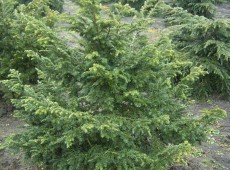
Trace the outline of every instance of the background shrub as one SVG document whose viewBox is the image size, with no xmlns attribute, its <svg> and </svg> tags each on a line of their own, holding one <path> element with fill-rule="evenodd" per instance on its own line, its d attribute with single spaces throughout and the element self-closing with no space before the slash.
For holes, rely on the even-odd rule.
<svg viewBox="0 0 230 170">
<path fill-rule="evenodd" d="M 216 1 L 214 0 L 176 0 L 176 5 L 185 9 L 189 12 L 195 15 L 197 15 L 204 16 L 208 18 L 212 18 L 214 16 L 215 12 L 215 5 Z"/>
<path fill-rule="evenodd" d="M 143 14 L 148 17 L 160 17 L 164 19 L 163 21 L 165 22 L 167 26 L 173 26 L 190 23 L 195 22 L 195 23 L 202 18 L 202 17 L 194 15 L 190 13 L 189 13 L 184 9 L 180 7 L 173 7 L 170 5 L 161 0 L 147 0 L 142 10 Z"/>
<path fill-rule="evenodd" d="M 56 10 L 60 12 L 64 11 L 63 10 L 63 8 L 64 0 L 48 0 L 49 7 L 54 10 Z M 18 0 L 16 1 L 22 4 L 27 4 L 33 1 L 34 0 Z"/>
<path fill-rule="evenodd" d="M 16 1 L 10 0 L 5 1 L 0 1 L 1 11 L 0 15 L 1 21 L 0 34 L 1 38 L 0 45 L 0 68 L 1 66 L 0 75 L 0 79 L 7 79 L 10 69 L 16 69 L 21 72 L 21 80 L 26 83 L 32 84 L 36 84 L 37 80 L 36 61 L 34 61 L 29 57 L 27 55 L 26 50 L 32 50 L 44 55 L 48 54 L 52 47 L 52 52 L 57 51 L 53 46 L 58 45 L 53 42 L 55 38 L 54 37 L 54 33 L 51 28 L 57 20 L 57 12 L 50 10 L 49 8 L 43 0 L 35 0 L 31 3 L 26 6 L 17 6 Z M 1 93 L 5 92 L 3 93 L 6 95 L 11 95 L 1 84 Z M 48 27 L 45 31 L 39 28 Z"/>
<path fill-rule="evenodd" d="M 146 0 L 101 0 L 102 3 L 119 3 L 119 2 L 123 4 L 124 6 L 124 4 L 128 4 L 132 7 L 138 10 L 143 6 Z"/>
<path fill-rule="evenodd" d="M 224 94 L 229 96 L 230 78 L 229 61 L 230 53 L 229 49 L 230 45 L 229 36 L 230 38 L 230 24 L 229 20 L 215 20 L 201 19 L 194 22 L 183 25 L 177 32 L 174 32 L 173 41 L 176 45 L 178 49 L 188 54 L 188 58 L 197 66 L 198 65 L 202 66 L 208 73 L 208 74 L 200 78 L 195 87 L 194 92 L 198 94 L 203 96 L 207 96 L 211 94 Z"/>
</svg>

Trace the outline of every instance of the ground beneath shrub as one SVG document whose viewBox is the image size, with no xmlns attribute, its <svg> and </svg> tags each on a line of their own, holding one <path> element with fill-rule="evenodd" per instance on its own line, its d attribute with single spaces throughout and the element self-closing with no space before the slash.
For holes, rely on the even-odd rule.
<svg viewBox="0 0 230 170">
<path fill-rule="evenodd" d="M 222 3 L 224 4 L 219 4 L 215 7 L 217 7 L 216 12 L 216 18 L 224 19 L 225 18 L 229 18 L 230 20 L 230 3 Z"/>
<path fill-rule="evenodd" d="M 24 162 L 23 155 L 23 154 L 19 153 L 21 154 L 12 155 L 12 151 L 11 151 L 8 149 L 0 149 L 0 170 L 35 170 L 37 169 L 32 166 L 31 166 L 29 162 Z M 9 113 L 6 111 L 4 111 L 5 114 L 0 117 L 0 148 L 4 141 L 7 136 L 18 133 L 22 132 L 25 128 L 25 123 L 24 123 L 16 118 L 10 113 Z M 4 105 L 1 101 L 0 103 L 1 110 L 5 110 Z"/>
<path fill-rule="evenodd" d="M 226 170 L 230 170 L 230 102 L 226 101 L 216 100 L 211 100 L 202 103 L 198 103 L 192 106 L 189 110 L 193 113 L 198 114 L 199 110 L 215 108 L 218 107 L 227 111 L 228 115 L 226 119 L 220 121 L 216 124 L 213 126 L 220 132 L 215 135 L 214 133 L 211 137 L 215 140 L 208 142 L 210 143 L 203 143 L 201 147 L 201 153 L 200 157 L 197 158 L 190 161 L 190 167 L 195 170 Z M 196 168 L 193 168 L 197 166 L 197 165 L 201 165 Z"/>
</svg>

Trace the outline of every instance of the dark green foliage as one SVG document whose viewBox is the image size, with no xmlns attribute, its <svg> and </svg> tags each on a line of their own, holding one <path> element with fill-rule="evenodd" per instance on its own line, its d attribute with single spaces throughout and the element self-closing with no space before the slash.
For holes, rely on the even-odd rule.
<svg viewBox="0 0 230 170">
<path fill-rule="evenodd" d="M 141 8 L 144 4 L 146 0 L 100 0 L 100 2 L 105 3 L 120 3 L 124 5 L 124 4 L 128 4 L 132 7 L 138 10 L 141 9 Z"/>
<path fill-rule="evenodd" d="M 174 26 L 172 29 L 173 35 L 173 41 L 176 45 L 179 50 L 185 54 L 181 55 L 187 55 L 187 59 L 183 59 L 193 62 L 193 66 L 186 67 L 182 75 L 185 75 L 189 73 L 191 68 L 194 66 L 202 66 L 204 71 L 207 71 L 205 75 L 201 76 L 199 80 L 193 85 L 194 90 L 194 96 L 199 97 L 206 97 L 211 94 L 222 94 L 229 95 L 229 75 L 230 73 L 228 68 L 229 62 L 228 45 L 229 47 L 229 20 L 209 20 L 205 17 L 195 16 L 187 12 L 181 8 L 176 7 L 172 7 L 159 0 L 156 4 L 154 1 L 154 3 L 149 0 L 146 5 L 143 9 L 146 15 L 151 16 L 156 16 L 164 18 L 167 24 Z M 178 76 L 176 82 L 180 81 L 181 76 Z"/>
<path fill-rule="evenodd" d="M 125 16 L 126 17 L 135 16 L 133 15 L 137 14 L 137 11 L 133 8 L 131 7 L 127 4 L 123 5 L 120 3 L 116 3 L 115 5 L 114 3 L 112 10 L 113 8 L 114 13 Z"/>
<path fill-rule="evenodd" d="M 27 4 L 32 1 L 34 0 L 16 0 L 18 3 L 23 4 Z"/>
<path fill-rule="evenodd" d="M 13 14 L 15 7 L 17 3 L 15 1 L 11 0 L 7 0 L 5 1 L 1 1 L 0 4 L 0 37 L 0 53 L 3 53 L 4 49 L 8 48 L 7 46 L 7 42 L 11 41 L 10 40 L 9 36 L 10 24 L 12 21 L 14 17 L 14 14 Z M 1 69 L 3 69 L 2 66 Z"/>
<path fill-rule="evenodd" d="M 54 10 L 56 10 L 60 12 L 64 11 L 63 10 L 63 8 L 64 0 L 48 0 L 49 7 Z M 33 1 L 34 0 L 15 0 L 18 2 L 22 4 L 27 4 Z M 43 1 L 46 2 L 46 0 Z"/>
<path fill-rule="evenodd" d="M 27 5 L 23 5 L 18 7 L 17 10 L 20 13 L 22 13 L 40 20 L 44 22 L 46 25 L 52 28 L 57 21 L 57 17 L 58 13 L 59 12 L 51 10 L 49 6 L 49 0 L 33 0 L 32 2 Z"/>
<path fill-rule="evenodd" d="M 147 0 L 145 5 L 142 9 L 142 11 L 145 16 L 156 17 L 160 17 L 164 19 L 165 23 L 169 26 L 179 25 L 184 24 L 195 22 L 198 20 L 203 19 L 199 16 L 195 16 L 192 14 L 187 12 L 187 11 L 180 7 L 173 7 L 165 3 L 164 1 L 160 0 Z"/>
<path fill-rule="evenodd" d="M 50 8 L 54 10 L 56 10 L 60 12 L 64 11 L 63 10 L 63 8 L 64 0 L 50 0 L 49 3 Z"/>
<path fill-rule="evenodd" d="M 130 6 L 135 8 L 136 9 L 140 9 L 144 4 L 146 0 L 122 0 L 120 1 L 124 4 L 129 4 Z"/>
<path fill-rule="evenodd" d="M 188 56 L 195 65 L 199 65 L 203 67 L 208 73 L 208 74 L 200 78 L 195 87 L 194 92 L 196 92 L 201 96 L 206 96 L 213 93 L 218 94 L 224 94 L 229 96 L 230 78 L 230 71 L 229 67 L 230 65 L 229 61 L 230 55 L 230 24 L 229 20 L 215 20 L 201 19 L 194 23 L 189 23 L 183 26 L 176 33 L 175 31 L 173 37 L 173 41 L 177 46 L 177 48 L 188 54 Z"/>
<path fill-rule="evenodd" d="M 15 1 L 11 0 L 6 1 L 0 1 L 1 10 L 0 17 L 1 18 L 0 23 L 2 26 L 0 27 L 1 31 L 0 36 L 1 36 L 0 47 L 0 68 L 1 66 L 0 75 L 0 79 L 7 79 L 8 74 L 10 69 L 15 69 L 19 70 L 22 74 L 22 80 L 25 82 L 35 84 L 37 81 L 37 72 L 35 68 L 36 62 L 29 57 L 27 55 L 25 51 L 28 50 L 32 50 L 44 55 L 48 54 L 51 47 L 51 44 L 54 38 L 53 35 L 53 31 L 49 30 L 43 31 L 39 29 L 47 25 L 51 27 L 53 26 L 57 19 L 57 12 L 51 11 L 44 1 L 40 0 L 35 0 L 27 6 L 19 6 L 19 10 L 15 10 L 16 5 Z M 41 8 L 35 8 L 39 6 Z M 41 21 L 36 20 L 40 19 Z"/>
<path fill-rule="evenodd" d="M 212 18 L 214 16 L 215 12 L 215 6 L 216 0 L 176 0 L 176 5 L 185 9 L 189 12 L 196 15 L 204 16 L 208 18 Z"/>
<path fill-rule="evenodd" d="M 0 79 L 4 78 L 2 77 L 7 77 L 7 71 L 6 71 L 8 68 L 4 67 L 2 63 L 2 61 L 4 58 L 4 56 L 8 55 L 7 53 L 11 51 L 9 44 L 11 42 L 11 38 L 10 33 L 11 23 L 14 17 L 13 13 L 15 8 L 17 5 L 17 3 L 13 0 L 6 0 L 4 1 L 0 1 L 0 64 L 0 73 L 1 71 Z M 0 93 L 2 93 L 3 88 L 1 84 L 0 87 Z M 6 66 L 8 67 L 8 65 Z"/>
<path fill-rule="evenodd" d="M 81 37 L 80 46 L 76 53 L 70 52 L 55 36 L 46 43 L 57 49 L 58 53 L 41 54 L 33 49 L 25 52 L 37 63 L 39 81 L 36 86 L 26 85 L 20 80 L 21 75 L 18 71 L 12 70 L 10 75 L 11 79 L 3 81 L 8 88 L 21 97 L 12 101 L 17 110 L 16 115 L 28 123 L 28 130 L 20 134 L 12 136 L 8 141 L 8 147 L 24 151 L 27 157 L 32 159 L 36 164 L 41 165 L 48 169 L 59 170 L 98 169 L 165 169 L 174 162 L 180 160 L 194 148 L 190 144 L 198 144 L 205 140 L 209 131 L 208 125 L 226 115 L 224 111 L 217 109 L 205 112 L 203 116 L 194 118 L 188 117 L 185 113 L 185 106 L 178 96 L 183 95 L 188 83 L 193 82 L 200 74 L 199 68 L 195 69 L 175 86 L 173 80 L 183 67 L 187 66 L 191 63 L 179 61 L 176 53 L 172 50 L 172 46 L 167 39 L 163 39 L 155 45 L 149 44 L 143 33 L 149 21 L 142 19 L 133 19 L 132 24 L 122 22 L 120 17 L 110 12 L 106 15 L 101 16 L 101 7 L 96 0 L 83 0 L 78 2 L 81 7 L 76 18 L 72 18 L 73 28 Z M 39 26 L 42 33 L 49 30 L 46 26 L 41 27 L 38 21 L 33 24 Z"/>
<path fill-rule="evenodd" d="M 169 8 L 163 10 L 162 12 L 164 11 L 165 22 L 171 26 L 177 25 L 197 23 L 199 20 L 203 20 L 204 18 L 205 17 L 201 17 L 196 15 L 195 16 L 190 13 L 189 13 L 185 10 L 184 9 L 179 7 L 175 7 L 173 8 L 168 6 Z"/>
</svg>

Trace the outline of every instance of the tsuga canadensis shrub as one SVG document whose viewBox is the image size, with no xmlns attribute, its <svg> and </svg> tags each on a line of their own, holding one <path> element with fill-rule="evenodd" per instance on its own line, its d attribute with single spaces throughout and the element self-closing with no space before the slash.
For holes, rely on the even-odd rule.
<svg viewBox="0 0 230 170">
<path fill-rule="evenodd" d="M 162 18 L 167 27 L 173 26 L 190 23 L 193 22 L 198 22 L 196 21 L 202 17 L 195 15 L 192 14 L 180 7 L 172 7 L 171 5 L 167 4 L 162 0 L 147 0 L 144 6 L 142 7 L 141 11 L 145 17 L 158 17 Z"/>
<path fill-rule="evenodd" d="M 176 45 L 177 49 L 184 52 L 188 57 L 188 59 L 192 61 L 194 66 L 202 66 L 207 73 L 199 79 L 196 83 L 194 87 L 194 95 L 202 97 L 200 96 L 206 97 L 212 94 L 223 95 L 226 97 L 229 97 L 230 91 L 230 61 L 229 63 L 230 55 L 230 20 L 225 19 L 212 20 L 201 18 L 195 22 L 187 23 L 180 27 L 180 29 L 172 33 L 173 41 Z"/>
<path fill-rule="evenodd" d="M 215 6 L 216 0 L 175 0 L 175 4 L 178 6 L 183 8 L 189 12 L 195 15 L 203 16 L 209 18 L 213 18 L 213 17 L 215 14 L 215 10 L 216 10 Z"/>
<path fill-rule="evenodd" d="M 56 34 L 52 31 L 53 25 L 57 22 L 58 12 L 54 11 L 49 8 L 44 0 L 35 0 L 27 5 L 18 6 L 18 3 L 14 0 L 5 0 L 0 2 L 0 40 L 1 38 L 0 45 L 0 80 L 7 79 L 11 69 L 15 69 L 21 72 L 21 80 L 26 83 L 31 84 L 36 84 L 37 80 L 36 61 L 34 61 L 29 57 L 27 55 L 26 50 L 31 50 L 35 51 L 40 54 L 45 55 L 49 55 L 52 47 L 52 54 L 54 54 L 58 46 L 56 43 L 54 36 Z M 0 91 L 6 95 L 9 95 L 7 90 L 0 84 Z M 47 26 L 47 30 L 40 29 Z"/>
<path fill-rule="evenodd" d="M 64 11 L 63 10 L 63 8 L 64 0 L 48 0 L 48 3 L 50 8 L 54 10 L 56 10 L 60 12 Z M 27 4 L 33 1 L 34 0 L 15 0 L 21 4 Z M 47 1 L 47 0 L 44 0 L 44 2 Z"/>
<path fill-rule="evenodd" d="M 178 7 L 173 7 L 160 0 L 156 3 L 148 0 L 142 10 L 147 17 L 151 16 L 158 17 L 162 17 L 168 26 L 173 26 L 170 32 L 172 40 L 176 48 L 176 51 L 182 52 L 182 56 L 187 56 L 187 60 L 192 62 L 193 66 L 187 67 L 184 70 L 182 74 L 175 79 L 176 82 L 180 81 L 180 77 L 182 77 L 190 72 L 190 69 L 194 66 L 201 66 L 206 73 L 201 76 L 192 86 L 193 90 L 193 96 L 200 98 L 205 98 L 213 94 L 222 96 L 229 97 L 229 78 L 230 74 L 229 67 L 229 36 L 230 32 L 229 19 L 215 20 L 208 19 L 202 16 L 193 15 L 182 8 Z"/>
<path fill-rule="evenodd" d="M 119 3 L 124 4 L 122 5 L 128 4 L 132 7 L 138 10 L 142 9 L 141 8 L 144 4 L 146 0 L 102 0 L 99 2 L 106 3 Z"/>
<path fill-rule="evenodd" d="M 200 116 L 194 117 L 186 115 L 186 95 L 189 90 L 188 85 L 199 77 L 202 71 L 199 67 L 194 67 L 190 74 L 186 75 L 178 84 L 174 84 L 173 80 L 183 67 L 187 67 L 191 62 L 181 61 L 179 55 L 173 50 L 169 38 L 162 39 L 156 44 L 149 43 L 143 32 L 147 27 L 148 19 L 134 17 L 131 23 L 123 22 L 121 16 L 109 11 L 103 11 L 109 13 L 102 16 L 102 8 L 98 0 L 78 0 L 77 2 L 80 7 L 78 14 L 70 19 L 72 30 L 79 34 L 79 43 L 73 53 L 69 51 L 68 46 L 56 45 L 61 41 L 54 37 L 48 41 L 42 38 L 44 44 L 55 44 L 54 51 L 44 55 L 32 49 L 26 51 L 28 56 L 37 63 L 38 83 L 34 85 L 25 84 L 21 79 L 21 73 L 15 69 L 11 69 L 10 79 L 2 81 L 8 89 L 18 95 L 12 101 L 16 109 L 15 115 L 27 122 L 28 127 L 25 131 L 10 137 L 5 144 L 9 148 L 24 152 L 26 157 L 32 160 L 34 164 L 50 170 L 103 169 L 166 169 L 175 162 L 179 162 L 194 150 L 194 146 L 208 139 L 207 136 L 211 131 L 209 126 L 217 120 L 226 116 L 226 112 L 220 109 L 205 110 Z M 38 30 L 45 33 L 48 28 L 44 25 Z M 34 21 L 28 29 L 40 22 Z M 55 48 L 59 49 L 59 54 L 55 52 Z"/>
<path fill-rule="evenodd" d="M 192 17 L 197 17 L 196 15 L 205 17 L 210 19 L 214 17 L 216 10 L 215 4 L 216 5 L 227 1 L 222 0 L 176 0 L 169 2 L 162 0 L 146 0 L 145 5 L 145 7 L 149 13 L 149 11 L 153 12 L 151 14 L 156 16 L 158 15 L 159 16 L 160 15 L 164 17 L 168 17 L 177 19 L 177 18 L 181 19 L 185 16 L 187 20 L 188 14 L 192 14 L 193 15 L 189 18 L 192 19 Z M 170 15 L 174 14 L 174 16 Z M 184 16 L 179 16 L 182 15 Z"/>
</svg>

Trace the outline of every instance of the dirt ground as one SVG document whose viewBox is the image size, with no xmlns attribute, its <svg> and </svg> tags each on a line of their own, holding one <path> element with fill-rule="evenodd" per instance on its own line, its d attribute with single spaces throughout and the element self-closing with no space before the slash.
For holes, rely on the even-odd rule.
<svg viewBox="0 0 230 170">
<path fill-rule="evenodd" d="M 190 108 L 191 112 L 196 113 L 203 109 L 209 109 L 218 107 L 227 111 L 228 115 L 226 119 L 220 121 L 213 127 L 220 131 L 215 135 L 214 133 L 211 137 L 215 140 L 214 141 L 207 143 L 203 143 L 201 147 L 201 151 L 202 155 L 198 158 L 197 159 L 192 161 L 194 163 L 189 165 L 192 167 L 193 165 L 200 164 L 198 163 L 203 164 L 196 170 L 204 170 L 217 170 L 221 169 L 230 170 L 230 102 L 228 101 L 219 100 L 215 100 L 213 99 L 214 100 L 210 100 L 206 101 L 208 102 L 198 103 L 194 105 Z"/>
<path fill-rule="evenodd" d="M 4 103 L 0 97 L 0 148 L 4 141 L 7 136 L 18 133 L 22 132 L 26 128 L 26 124 L 22 121 L 12 115 L 12 107 L 8 104 Z M 32 166 L 30 162 L 25 162 L 25 160 L 23 158 L 23 154 L 21 153 L 14 155 L 13 155 L 11 150 L 7 149 L 0 149 L 0 170 L 38 170 L 38 169 Z"/>
<path fill-rule="evenodd" d="M 221 19 L 226 18 L 230 19 L 230 3 L 222 3 L 224 4 L 219 4 L 217 5 L 216 14 L 216 18 L 220 18 Z"/>
</svg>

